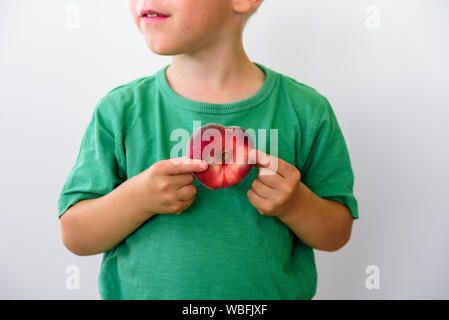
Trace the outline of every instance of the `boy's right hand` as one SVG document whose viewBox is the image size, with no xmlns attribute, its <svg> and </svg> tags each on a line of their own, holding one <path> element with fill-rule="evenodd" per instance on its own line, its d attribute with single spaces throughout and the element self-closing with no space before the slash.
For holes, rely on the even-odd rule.
<svg viewBox="0 0 449 320">
<path fill-rule="evenodd" d="M 208 165 L 205 161 L 194 159 L 190 159 L 186 157 L 162 160 L 155 163 L 147 169 L 135 177 L 138 196 L 138 200 L 141 204 L 144 211 L 150 217 L 155 214 L 179 214 L 187 208 L 193 203 L 197 191 L 196 187 L 192 184 L 194 180 L 193 172 L 200 172 L 206 170 Z"/>
</svg>

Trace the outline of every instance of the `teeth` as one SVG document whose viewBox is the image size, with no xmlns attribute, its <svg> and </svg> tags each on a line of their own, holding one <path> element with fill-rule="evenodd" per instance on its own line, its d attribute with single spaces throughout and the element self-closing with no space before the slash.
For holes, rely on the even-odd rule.
<svg viewBox="0 0 449 320">
<path fill-rule="evenodd" d="M 153 17 L 160 16 L 162 15 L 156 14 L 148 14 L 145 16 L 149 17 Z"/>
</svg>

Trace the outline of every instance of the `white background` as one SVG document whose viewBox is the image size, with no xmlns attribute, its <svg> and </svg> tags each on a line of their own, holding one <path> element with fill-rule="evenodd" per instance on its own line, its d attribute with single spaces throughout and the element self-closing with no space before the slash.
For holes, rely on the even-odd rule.
<svg viewBox="0 0 449 320">
<path fill-rule="evenodd" d="M 344 299 L 449 298 L 449 234 L 449 58 L 449 0 L 267 0 L 250 21 L 244 35 L 246 51 L 251 59 L 315 88 L 330 100 L 348 144 L 355 175 L 355 193 L 359 203 L 360 219 L 355 222 L 351 242 L 337 253 L 316 252 L 319 277 L 316 299 L 331 298 Z M 157 56 L 147 48 L 128 11 L 127 1 L 49 0 L 0 0 L 0 270 L 0 299 L 98 299 L 97 278 L 101 255 L 81 258 L 70 253 L 61 242 L 57 213 L 57 198 L 78 153 L 82 136 L 98 100 L 115 87 L 141 77 L 151 75 L 171 61 L 170 57 Z M 66 289 L 67 265 L 77 265 L 80 271 L 80 290 Z M 366 286 L 366 268 L 371 265 L 379 266 L 381 288 L 370 290 Z M 67 10 L 71 5 L 80 11 L 79 29 L 74 29 Z"/>
</svg>

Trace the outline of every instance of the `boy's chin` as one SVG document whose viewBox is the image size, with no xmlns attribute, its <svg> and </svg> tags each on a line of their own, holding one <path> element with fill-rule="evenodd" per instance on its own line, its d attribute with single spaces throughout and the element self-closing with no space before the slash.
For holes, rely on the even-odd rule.
<svg viewBox="0 0 449 320">
<path fill-rule="evenodd" d="M 152 43 L 149 41 L 147 41 L 147 47 L 154 53 L 158 55 L 167 56 L 171 56 L 178 55 L 184 53 L 181 49 L 174 47 L 157 46 Z"/>
</svg>

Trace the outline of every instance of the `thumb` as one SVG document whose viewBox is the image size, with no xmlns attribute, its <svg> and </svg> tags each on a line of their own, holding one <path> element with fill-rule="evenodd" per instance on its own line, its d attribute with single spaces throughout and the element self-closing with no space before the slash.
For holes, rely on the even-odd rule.
<svg viewBox="0 0 449 320">
<path fill-rule="evenodd" d="M 248 155 L 248 156 L 250 163 L 253 163 L 255 167 L 259 169 L 259 174 L 262 175 L 272 175 L 276 173 L 277 171 L 278 165 L 277 158 L 274 157 L 259 150 L 253 149 L 253 151 L 252 149 Z"/>
<path fill-rule="evenodd" d="M 253 149 L 249 152 L 248 156 L 249 162 L 255 164 L 256 166 L 257 167 L 269 167 L 270 161 L 270 155 L 267 154 L 259 150 Z"/>
</svg>

